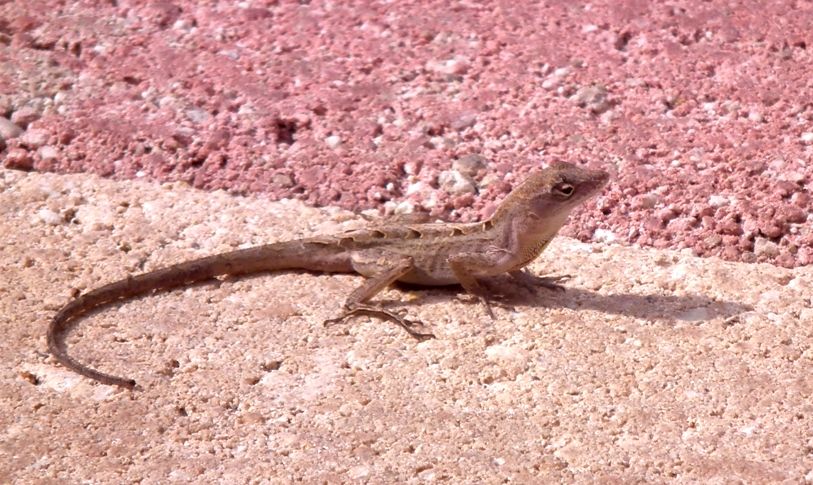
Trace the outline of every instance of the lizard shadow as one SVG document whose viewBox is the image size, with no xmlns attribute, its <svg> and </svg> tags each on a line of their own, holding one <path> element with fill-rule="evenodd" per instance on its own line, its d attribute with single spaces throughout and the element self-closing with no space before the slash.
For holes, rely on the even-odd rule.
<svg viewBox="0 0 813 485">
<path fill-rule="evenodd" d="M 676 295 L 640 294 L 620 293 L 605 295 L 593 291 L 565 286 L 563 290 L 543 288 L 532 290 L 508 283 L 509 288 L 506 295 L 498 297 L 493 300 L 507 306 L 520 305 L 549 308 L 564 308 L 572 310 L 593 310 L 605 313 L 621 315 L 647 320 L 705 321 L 716 318 L 730 318 L 745 312 L 753 310 L 752 306 L 736 302 L 712 298 L 702 294 Z M 424 287 L 419 287 L 398 283 L 397 287 L 409 290 L 422 290 L 427 293 L 418 300 L 394 302 L 383 300 L 381 304 L 406 307 L 432 302 L 448 301 L 449 295 L 459 295 L 464 291 L 457 286 L 435 288 L 428 290 Z"/>
<path fill-rule="evenodd" d="M 564 308 L 572 310 L 591 310 L 649 320 L 702 321 L 720 317 L 730 318 L 754 308 L 745 304 L 711 298 L 704 295 L 643 295 L 627 293 L 604 295 L 588 290 L 564 286 L 560 289 L 539 288 L 531 289 L 515 283 L 511 279 L 498 277 L 488 281 L 488 288 L 502 291 L 490 301 L 500 306 L 525 305 L 540 308 Z M 395 310 L 432 303 L 447 303 L 467 294 L 459 285 L 431 287 L 398 282 L 394 286 L 400 290 L 420 292 L 421 297 L 414 300 L 375 298 L 374 302 L 389 310 Z M 258 273 L 253 275 L 231 276 L 189 283 L 184 288 L 217 287 L 228 281 L 259 278 L 267 273 Z M 99 305 L 85 313 L 85 319 L 121 304 L 121 299 Z M 159 294 L 172 292 L 174 289 L 163 289 L 126 299 L 131 302 Z M 477 300 L 463 304 L 480 304 Z M 71 324 L 68 333 L 74 330 Z"/>
</svg>

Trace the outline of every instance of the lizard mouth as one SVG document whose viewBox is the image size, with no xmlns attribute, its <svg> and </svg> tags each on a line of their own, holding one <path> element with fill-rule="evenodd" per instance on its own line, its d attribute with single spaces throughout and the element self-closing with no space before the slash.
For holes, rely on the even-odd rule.
<svg viewBox="0 0 813 485">
<path fill-rule="evenodd" d="M 584 168 L 585 175 L 580 184 L 579 194 L 582 196 L 578 198 L 578 203 L 593 196 L 603 188 L 609 182 L 610 175 L 607 171 L 596 169 L 588 170 Z"/>
<path fill-rule="evenodd" d="M 589 179 L 593 180 L 596 188 L 600 188 L 604 186 L 609 180 L 610 175 L 608 171 L 597 169 L 589 170 Z"/>
</svg>

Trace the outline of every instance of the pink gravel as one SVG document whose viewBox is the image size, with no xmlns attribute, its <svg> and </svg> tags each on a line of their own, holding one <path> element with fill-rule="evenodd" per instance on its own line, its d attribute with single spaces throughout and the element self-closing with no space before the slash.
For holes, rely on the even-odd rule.
<svg viewBox="0 0 813 485">
<path fill-rule="evenodd" d="M 67 2 L 43 0 L 35 2 L 2 2 L 0 12 L 0 154 L 6 167 L 27 170 L 94 173 L 121 179 L 142 177 L 158 181 L 182 180 L 203 189 L 301 198 L 312 204 L 359 209 L 379 207 L 388 212 L 427 211 L 434 216 L 468 220 L 484 216 L 524 173 L 542 163 L 560 159 L 606 167 L 616 176 L 607 191 L 574 216 L 565 233 L 579 237 L 672 248 L 690 248 L 694 253 L 745 261 L 767 261 L 788 267 L 813 264 L 813 228 L 811 211 L 813 136 L 813 3 L 800 1 L 734 2 L 506 2 L 492 4 L 432 2 L 213 2 L 171 1 Z"/>
</svg>

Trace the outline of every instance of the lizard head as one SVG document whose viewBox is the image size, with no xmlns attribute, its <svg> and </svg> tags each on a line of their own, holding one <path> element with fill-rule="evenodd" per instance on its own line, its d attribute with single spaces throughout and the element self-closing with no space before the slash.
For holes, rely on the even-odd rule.
<svg viewBox="0 0 813 485">
<path fill-rule="evenodd" d="M 507 196 L 492 218 L 498 220 L 512 213 L 538 220 L 563 220 L 573 208 L 594 195 L 606 184 L 609 178 L 609 174 L 602 170 L 587 169 L 565 162 L 556 162 L 547 168 L 534 172 Z"/>
</svg>

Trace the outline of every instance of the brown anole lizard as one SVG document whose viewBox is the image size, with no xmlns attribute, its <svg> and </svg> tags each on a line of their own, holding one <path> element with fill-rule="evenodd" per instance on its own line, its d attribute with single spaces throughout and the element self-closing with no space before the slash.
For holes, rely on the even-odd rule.
<svg viewBox="0 0 813 485">
<path fill-rule="evenodd" d="M 541 253 L 563 225 L 572 209 L 599 191 L 610 177 L 605 171 L 584 169 L 569 163 L 559 162 L 533 173 L 507 196 L 487 221 L 474 223 L 385 223 L 324 237 L 315 237 L 275 243 L 199 258 L 117 281 L 85 293 L 66 304 L 51 321 L 47 333 L 48 350 L 63 365 L 82 375 L 102 383 L 130 388 L 135 387 L 135 380 L 103 373 L 88 367 L 67 354 L 62 343 L 62 335 L 72 322 L 92 309 L 154 291 L 164 291 L 225 275 L 237 275 L 289 269 L 331 273 L 358 273 L 368 278 L 347 297 L 342 315 L 329 321 L 342 320 L 354 314 L 368 314 L 395 321 L 417 339 L 433 336 L 417 332 L 413 327 L 416 323 L 368 302 L 379 292 L 396 281 L 427 286 L 460 284 L 466 291 L 485 303 L 489 314 L 488 293 L 479 281 L 505 273 L 526 285 L 556 286 L 551 279 L 533 276 L 521 270 Z"/>
</svg>

